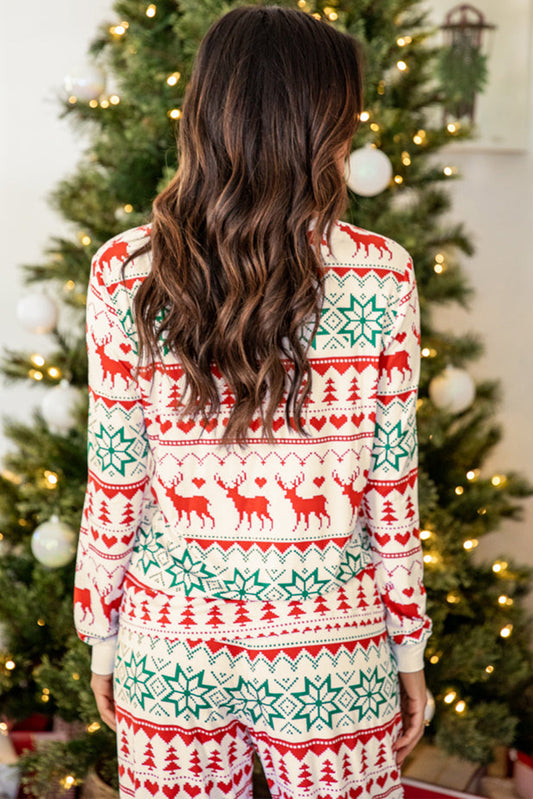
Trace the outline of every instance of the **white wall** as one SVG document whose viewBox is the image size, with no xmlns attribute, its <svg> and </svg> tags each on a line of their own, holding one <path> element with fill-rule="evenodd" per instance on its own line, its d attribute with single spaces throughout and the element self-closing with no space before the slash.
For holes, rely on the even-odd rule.
<svg viewBox="0 0 533 799">
<path fill-rule="evenodd" d="M 32 0 L 27 4 L 9 3 L 3 10 L 3 23 L 0 34 L 2 108 L 9 111 L 1 133 L 2 178 L 1 183 L 1 215 L 3 250 L 3 289 L 0 293 L 0 345 L 19 345 L 42 353 L 46 347 L 42 337 L 23 332 L 15 319 L 15 304 L 21 293 L 18 265 L 27 262 L 39 263 L 49 234 L 70 234 L 68 225 L 47 207 L 46 196 L 60 178 L 73 171 L 80 153 L 86 144 L 66 120 L 59 120 L 54 97 L 69 69 L 85 60 L 86 48 L 101 20 L 112 19 L 112 0 L 48 0 L 47 4 Z M 450 219 L 464 220 L 477 248 L 475 256 L 462 262 L 477 292 L 469 314 L 457 309 L 438 313 L 443 326 L 479 331 L 486 345 L 486 355 L 471 369 L 475 377 L 501 378 L 504 398 L 499 417 L 505 436 L 485 468 L 487 474 L 514 469 L 533 479 L 533 425 L 532 421 L 533 359 L 531 354 L 533 277 L 532 235 L 533 225 L 533 124 L 529 126 L 529 150 L 519 153 L 453 153 L 442 157 L 458 166 L 464 179 L 451 184 L 453 207 Z M 533 563 L 533 500 L 526 501 L 527 515 L 522 523 L 505 523 L 500 531 L 485 538 L 477 553 L 491 557 L 503 553 L 514 554 L 519 561 Z M 44 390 L 20 385 L 12 388 L 0 387 L 0 412 L 24 417 Z M 533 92 L 529 102 L 529 117 L 533 115 Z M 0 453 L 8 444 L 0 437 Z"/>
</svg>

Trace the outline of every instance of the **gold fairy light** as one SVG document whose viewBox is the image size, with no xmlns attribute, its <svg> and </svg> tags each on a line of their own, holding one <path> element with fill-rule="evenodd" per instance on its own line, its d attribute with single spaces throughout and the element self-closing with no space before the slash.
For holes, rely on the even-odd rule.
<svg viewBox="0 0 533 799">
<path fill-rule="evenodd" d="M 507 481 L 507 479 L 505 475 L 499 474 L 495 474 L 491 479 L 491 484 L 495 487 L 500 487 L 504 485 Z"/>
<path fill-rule="evenodd" d="M 68 280 L 64 285 L 64 290 L 68 291 L 72 291 L 75 287 L 75 282 L 72 280 Z"/>
<path fill-rule="evenodd" d="M 472 469 L 468 471 L 467 470 L 466 477 L 469 481 L 473 481 L 477 479 L 479 477 L 480 473 L 480 469 L 476 468 L 477 469 Z"/>
<path fill-rule="evenodd" d="M 73 105 L 77 103 L 77 97 L 73 95 L 72 95 L 68 97 L 68 103 L 72 105 Z"/>
<path fill-rule="evenodd" d="M 494 667 L 493 665 L 489 665 L 485 668 L 485 672 L 488 674 L 492 674 L 494 671 Z"/>
<path fill-rule="evenodd" d="M 430 355 L 430 349 L 426 347 L 424 347 L 421 351 L 421 356 L 424 357 L 429 357 Z"/>
<path fill-rule="evenodd" d="M 456 604 L 460 603 L 461 599 L 460 595 L 458 593 L 454 592 L 449 592 L 446 598 L 447 602 L 450 604 Z"/>
<path fill-rule="evenodd" d="M 451 704 L 457 696 L 456 692 L 452 690 L 453 691 L 449 691 L 444 697 L 443 701 L 447 704 Z"/>
<path fill-rule="evenodd" d="M 97 108 L 99 104 L 97 99 L 96 101 L 94 98 L 89 101 L 89 106 L 94 109 L 95 108 Z"/>
<path fill-rule="evenodd" d="M 16 665 L 14 661 L 12 659 L 8 659 L 5 664 L 5 668 L 9 671 L 11 671 L 15 669 Z"/>
<path fill-rule="evenodd" d="M 409 154 L 408 151 L 403 151 L 401 155 L 402 159 L 402 165 L 407 166 L 411 165 L 411 159 Z"/>
<path fill-rule="evenodd" d="M 450 176 L 456 172 L 456 170 L 454 167 L 450 166 L 446 166 L 443 168 L 443 172 L 446 176 Z"/>
<path fill-rule="evenodd" d="M 109 100 L 112 105 L 118 105 L 120 102 L 120 98 L 118 95 L 114 94 L 109 97 Z"/>
<path fill-rule="evenodd" d="M 408 67 L 405 61 L 401 60 L 396 63 L 396 66 L 400 72 L 404 72 L 408 70 Z"/>
<path fill-rule="evenodd" d="M 447 131 L 451 134 L 453 134 L 457 133 L 460 126 L 460 123 L 458 121 L 454 122 L 448 123 L 447 127 Z"/>
<path fill-rule="evenodd" d="M 30 359 L 35 366 L 43 366 L 45 362 L 45 360 L 43 356 L 39 354 L 33 354 Z"/>
<path fill-rule="evenodd" d="M 468 539 L 463 542 L 463 548 L 468 551 L 470 551 L 478 546 L 479 543 L 477 539 Z"/>
<path fill-rule="evenodd" d="M 157 8 L 155 4 L 150 4 L 147 8 L 145 12 L 145 13 L 147 17 L 152 18 L 156 15 L 157 9 Z"/>
<path fill-rule="evenodd" d="M 173 86 L 176 85 L 179 80 L 181 76 L 180 72 L 173 72 L 167 77 L 166 81 L 169 86 Z"/>
<path fill-rule="evenodd" d="M 432 535 L 431 531 L 427 529 L 423 529 L 420 533 L 420 538 L 421 540 L 425 540 L 429 539 Z"/>
<path fill-rule="evenodd" d="M 76 681 L 77 681 L 81 678 L 80 677 L 79 673 L 75 672 L 73 672 L 72 675 L 72 679 Z"/>
<path fill-rule="evenodd" d="M 179 119 L 181 116 L 181 110 L 176 108 L 170 110 L 167 114 L 170 118 L 175 119 Z"/>
<path fill-rule="evenodd" d="M 316 12 L 311 15 L 316 19 L 319 20 L 321 19 L 321 15 L 317 12 Z"/>
<path fill-rule="evenodd" d="M 58 482 L 59 478 L 57 473 L 49 470 L 44 470 L 44 477 L 48 488 L 52 489 L 57 487 Z"/>
<path fill-rule="evenodd" d="M 29 377 L 30 377 L 36 381 L 38 381 L 42 380 L 44 375 L 43 374 L 40 370 L 30 369 L 28 373 Z"/>
<path fill-rule="evenodd" d="M 492 566 L 492 571 L 497 574 L 501 573 L 507 569 L 508 565 L 509 564 L 505 561 L 495 561 Z"/>
<path fill-rule="evenodd" d="M 394 178 L 394 182 L 398 184 L 404 183 L 403 182 L 404 178 L 400 175 L 395 175 Z"/>
<path fill-rule="evenodd" d="M 511 634 L 513 630 L 513 625 L 511 624 L 507 624 L 501 629 L 499 635 L 503 638 L 508 638 Z"/>
<path fill-rule="evenodd" d="M 455 706 L 455 711 L 460 714 L 463 713 L 466 709 L 466 703 L 462 700 L 460 700 Z"/>
<path fill-rule="evenodd" d="M 100 103 L 100 107 L 103 108 L 108 108 L 110 104 L 108 99 L 104 98 Z"/>
<path fill-rule="evenodd" d="M 46 623 L 44 619 L 43 618 L 39 618 L 37 621 L 37 625 L 41 627 L 45 626 Z"/>
<path fill-rule="evenodd" d="M 370 124 L 370 127 L 372 131 L 377 132 L 380 130 L 380 125 L 374 122 Z"/>
<path fill-rule="evenodd" d="M 87 726 L 87 732 L 92 733 L 98 731 L 101 727 L 100 723 L 97 721 L 93 722 Z"/>
<path fill-rule="evenodd" d="M 52 366 L 47 369 L 48 374 L 51 378 L 55 379 L 59 379 L 62 375 L 61 371 L 58 367 Z"/>
<path fill-rule="evenodd" d="M 360 116 L 360 118 L 361 122 L 365 122 L 369 120 L 370 116 L 370 113 L 367 111 L 363 111 Z"/>
</svg>

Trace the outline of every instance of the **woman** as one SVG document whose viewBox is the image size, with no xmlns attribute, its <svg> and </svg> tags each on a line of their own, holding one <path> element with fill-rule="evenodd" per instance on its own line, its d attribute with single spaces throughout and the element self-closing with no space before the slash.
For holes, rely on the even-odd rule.
<svg viewBox="0 0 533 799">
<path fill-rule="evenodd" d="M 89 476 L 77 562 L 75 616 L 79 636 L 92 645 L 92 685 L 103 721 L 117 731 L 121 797 L 251 797 L 252 752 L 259 752 L 273 797 L 402 797 L 399 766 L 422 735 L 425 698 L 423 654 L 431 623 L 426 615 L 418 528 L 415 412 L 419 369 L 419 310 L 410 254 L 394 240 L 340 221 L 348 203 L 342 170 L 363 108 L 360 50 L 353 38 L 303 12 L 274 6 L 244 6 L 228 12 L 212 26 L 201 43 L 185 98 L 179 133 L 179 169 L 167 188 L 155 198 L 151 222 L 106 241 L 93 258 L 87 306 L 90 399 Z"/>
</svg>

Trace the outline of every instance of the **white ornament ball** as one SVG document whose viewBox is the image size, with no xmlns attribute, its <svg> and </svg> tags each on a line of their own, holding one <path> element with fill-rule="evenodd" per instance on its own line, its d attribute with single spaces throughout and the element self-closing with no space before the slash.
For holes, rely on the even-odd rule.
<svg viewBox="0 0 533 799">
<path fill-rule="evenodd" d="M 58 308 L 54 300 L 45 294 L 37 292 L 33 292 L 24 296 L 18 301 L 16 309 L 16 314 L 19 321 L 25 328 L 31 332 L 40 334 L 49 332 L 55 328 L 58 318 Z"/>
<path fill-rule="evenodd" d="M 43 399 L 41 405 L 41 412 L 51 432 L 56 433 L 68 432 L 75 424 L 75 411 L 77 403 L 80 401 L 80 392 L 69 384 L 67 380 L 62 380 L 59 385 L 55 386 L 48 390 Z"/>
<path fill-rule="evenodd" d="M 69 70 L 68 74 L 64 78 L 64 86 L 69 95 L 73 95 L 80 100 L 88 102 L 93 99 L 97 99 L 104 93 L 106 84 L 106 77 L 103 71 L 96 66 L 79 65 Z"/>
<path fill-rule="evenodd" d="M 424 719 L 427 724 L 429 724 L 433 718 L 435 711 L 436 705 L 434 697 L 430 690 L 426 688 L 426 702 L 424 714 Z"/>
<path fill-rule="evenodd" d="M 352 152 L 346 162 L 345 179 L 350 189 L 361 196 L 374 196 L 386 189 L 392 177 L 393 171 L 391 161 L 383 151 L 367 143 L 365 146 Z"/>
<path fill-rule="evenodd" d="M 76 536 L 74 530 L 59 520 L 58 516 L 53 515 L 50 519 L 37 527 L 33 533 L 31 543 L 32 552 L 37 560 L 45 566 L 55 568 L 63 566 L 70 562 L 74 556 L 76 549 Z"/>
<path fill-rule="evenodd" d="M 429 385 L 429 394 L 430 398 L 437 408 L 453 413 L 459 413 L 467 409 L 471 405 L 474 400 L 476 391 L 474 382 L 466 370 L 451 366 L 447 366 L 443 372 L 432 379 Z"/>
</svg>

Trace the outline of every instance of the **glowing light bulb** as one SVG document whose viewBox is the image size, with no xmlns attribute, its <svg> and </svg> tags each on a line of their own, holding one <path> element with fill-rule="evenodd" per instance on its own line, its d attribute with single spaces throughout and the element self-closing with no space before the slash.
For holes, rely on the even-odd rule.
<svg viewBox="0 0 533 799">
<path fill-rule="evenodd" d="M 41 627 L 45 626 L 46 621 L 42 618 L 39 618 L 37 621 L 37 625 Z"/>
<path fill-rule="evenodd" d="M 466 478 L 470 481 L 476 480 L 480 473 L 480 469 L 476 469 L 472 470 L 469 470 L 466 474 Z"/>
<path fill-rule="evenodd" d="M 418 145 L 420 145 L 424 142 L 423 141 L 422 137 L 417 134 L 413 137 L 413 142 Z"/>
<path fill-rule="evenodd" d="M 372 122 L 370 125 L 371 130 L 375 132 L 377 132 L 381 129 L 380 128 L 379 124 Z"/>
<path fill-rule="evenodd" d="M 58 481 L 58 477 L 57 473 L 53 472 L 54 471 L 45 470 L 44 475 L 48 488 L 56 488 Z"/>
<path fill-rule="evenodd" d="M 432 655 L 430 659 L 430 663 L 434 665 L 438 663 L 440 659 L 438 655 Z"/>
<path fill-rule="evenodd" d="M 503 627 L 500 631 L 500 636 L 503 638 L 508 638 L 511 634 L 513 630 L 513 625 L 511 624 L 507 624 L 507 625 Z"/>
<path fill-rule="evenodd" d="M 430 349 L 426 347 L 422 349 L 421 352 L 422 357 L 429 357 L 430 355 Z"/>
<path fill-rule="evenodd" d="M 181 76 L 179 72 L 172 72 L 167 78 L 167 84 L 171 86 L 172 86 L 176 85 L 179 80 Z"/>
<path fill-rule="evenodd" d="M 455 494 L 460 496 L 461 495 L 464 493 L 464 487 L 462 486 L 457 486 L 455 489 Z"/>
<path fill-rule="evenodd" d="M 454 700 L 456 697 L 456 693 L 455 691 L 451 691 L 446 694 L 444 698 L 444 702 L 447 704 L 451 704 Z"/>
<path fill-rule="evenodd" d="M 455 705 L 455 711 L 460 714 L 464 712 L 466 708 L 466 703 L 462 700 Z"/>
<path fill-rule="evenodd" d="M 104 98 L 100 103 L 100 107 L 103 108 L 108 108 L 110 104 L 108 99 L 106 99 Z"/>
<path fill-rule="evenodd" d="M 41 371 L 33 369 L 30 369 L 28 373 L 29 376 L 33 379 L 37 381 L 38 381 L 42 380 L 44 375 Z"/>
<path fill-rule="evenodd" d="M 77 681 L 81 678 L 80 677 L 79 673 L 75 672 L 73 673 L 72 674 L 72 679 L 76 681 Z"/>
<path fill-rule="evenodd" d="M 179 119 L 181 116 L 181 110 L 179 109 L 173 108 L 175 109 L 171 109 L 168 113 L 168 116 L 173 119 Z"/>
<path fill-rule="evenodd" d="M 16 666 L 15 662 L 11 659 L 8 659 L 5 664 L 5 668 L 10 671 L 13 670 Z"/>
<path fill-rule="evenodd" d="M 407 64 L 403 61 L 398 61 L 396 64 L 397 67 L 399 71 L 403 72 L 408 70 L 408 68 Z"/>
<path fill-rule="evenodd" d="M 402 164 L 408 167 L 411 163 L 411 159 L 409 154 L 407 151 L 403 151 L 402 154 Z"/>
<path fill-rule="evenodd" d="M 445 168 L 444 166 L 443 172 L 446 176 L 450 176 L 454 173 L 454 169 L 452 167 L 448 166 L 446 166 Z"/>
<path fill-rule="evenodd" d="M 44 365 L 45 361 L 44 357 L 38 354 L 33 354 L 30 359 L 35 366 L 42 366 Z"/>
<path fill-rule="evenodd" d="M 367 111 L 363 111 L 360 116 L 361 123 L 362 122 L 367 122 L 370 117 L 370 113 Z"/>
<path fill-rule="evenodd" d="M 157 9 L 155 4 L 150 4 L 147 8 L 145 13 L 147 17 L 152 18 L 156 15 Z"/>
<path fill-rule="evenodd" d="M 459 122 L 454 122 L 456 123 L 448 123 L 447 127 L 447 131 L 452 134 L 456 133 L 457 132 L 459 127 Z"/>
<path fill-rule="evenodd" d="M 447 596 L 446 598 L 448 603 L 453 604 L 458 604 L 461 600 L 460 596 L 456 593 L 454 592 L 450 592 Z"/>
<path fill-rule="evenodd" d="M 403 182 L 404 178 L 400 175 L 395 175 L 394 178 L 394 182 L 398 184 L 404 183 Z"/>
<path fill-rule="evenodd" d="M 73 95 L 72 95 L 68 97 L 68 102 L 71 104 L 76 104 L 77 102 L 77 97 Z"/>
<path fill-rule="evenodd" d="M 49 367 L 47 371 L 49 376 L 56 379 L 60 378 L 62 374 L 61 370 L 59 368 L 52 366 L 53 367 Z"/>
<path fill-rule="evenodd" d="M 118 95 L 114 94 L 109 97 L 110 104 L 117 105 L 120 103 L 120 98 Z"/>
<path fill-rule="evenodd" d="M 100 722 L 96 721 L 94 722 L 93 722 L 87 726 L 87 732 L 92 733 L 93 733 L 97 731 L 101 728 Z"/>
<path fill-rule="evenodd" d="M 65 283 L 64 288 L 65 290 L 70 291 L 74 289 L 75 288 L 75 284 L 74 281 L 70 280 L 69 280 Z"/>
<path fill-rule="evenodd" d="M 95 108 L 97 108 L 99 104 L 97 100 L 93 98 L 89 102 L 89 106 L 94 109 Z"/>
<path fill-rule="evenodd" d="M 440 274 L 442 274 L 444 270 L 444 269 L 443 265 L 439 263 L 435 263 L 434 268 L 435 273 Z"/>
<path fill-rule="evenodd" d="M 489 665 L 485 668 L 485 672 L 488 674 L 492 674 L 494 671 L 494 667 L 493 665 Z"/>
<path fill-rule="evenodd" d="M 432 534 L 433 533 L 429 530 L 425 529 L 420 531 L 420 539 L 422 540 L 426 540 L 430 538 Z"/>
<path fill-rule="evenodd" d="M 478 542 L 479 543 L 477 539 L 469 539 L 464 541 L 463 545 L 464 549 L 468 551 L 473 549 L 478 546 Z"/>
</svg>

